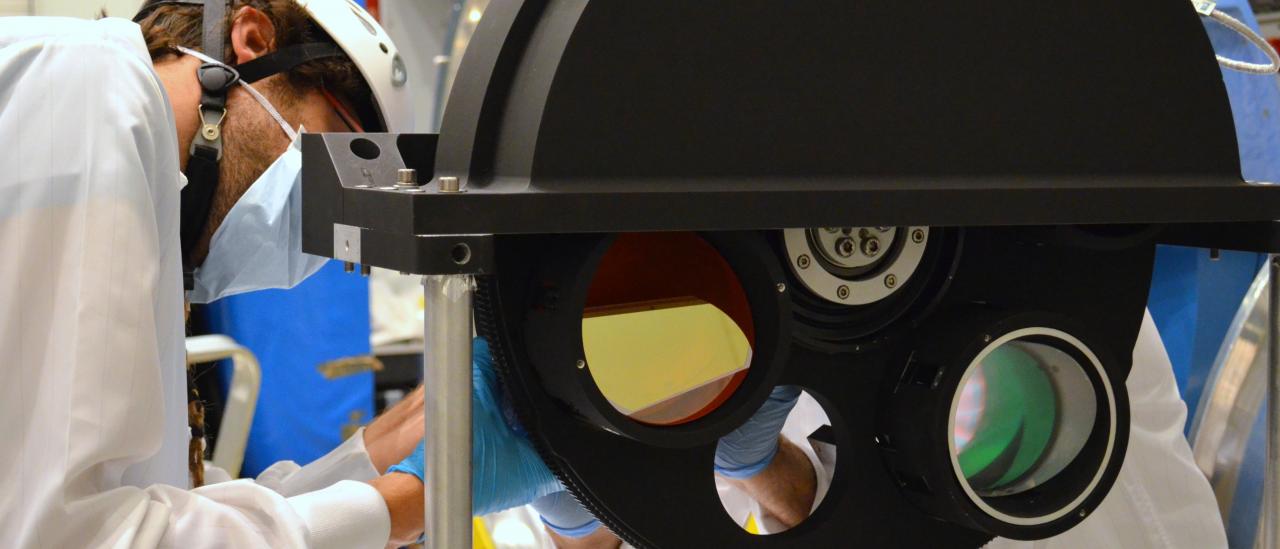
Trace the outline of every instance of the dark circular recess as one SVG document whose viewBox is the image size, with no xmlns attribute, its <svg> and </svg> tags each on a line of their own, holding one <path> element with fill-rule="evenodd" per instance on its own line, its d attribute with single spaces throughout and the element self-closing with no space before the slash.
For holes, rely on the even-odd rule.
<svg viewBox="0 0 1280 549">
<path fill-rule="evenodd" d="M 454 263 L 460 265 L 464 265 L 470 262 L 471 254 L 470 247 L 465 243 L 458 243 L 450 250 L 450 256 Z"/>
<path fill-rule="evenodd" d="M 732 391 L 693 421 L 672 425 L 650 425 L 635 420 L 618 411 L 598 388 L 583 350 L 582 317 L 601 259 L 618 237 L 614 235 L 594 235 L 558 238 L 535 266 L 541 300 L 531 304 L 523 321 L 529 358 L 551 393 L 592 424 L 647 444 L 669 447 L 686 447 L 714 442 L 746 420 L 766 400 L 785 359 L 788 334 L 789 297 L 776 288 L 782 278 L 781 267 L 760 238 L 753 233 L 697 233 L 699 237 L 712 247 L 732 270 L 746 296 L 750 319 L 742 325 L 753 341 L 751 365 Z M 670 270 L 689 269 L 694 267 L 672 263 L 663 267 Z M 653 261 L 666 261 L 660 254 Z M 555 302 L 548 307 L 547 298 Z M 586 367 L 577 367 L 580 360 Z"/>
<path fill-rule="evenodd" d="M 1058 315 L 1035 313 L 1009 313 L 971 308 L 939 314 L 919 330 L 914 348 L 899 360 L 882 391 L 891 397 L 878 418 L 881 454 L 889 471 L 895 476 L 903 494 L 924 511 L 939 518 L 997 536 L 1018 539 L 1042 539 L 1069 530 L 1093 512 L 1111 488 L 1122 464 L 1128 437 L 1129 412 L 1124 383 L 1113 356 L 1087 328 Z M 1067 465 L 1041 483 L 1014 493 L 985 496 L 966 492 L 967 482 L 958 477 L 959 465 L 953 462 L 952 406 L 967 372 L 983 351 L 998 344 L 1007 336 L 1026 333 L 1015 340 L 1056 348 L 1081 366 L 1095 402 L 1092 427 L 1082 446 Z M 1065 339 L 1040 332 L 1068 334 L 1089 350 L 1101 366 L 1101 372 L 1092 366 L 1092 358 Z M 1054 393 L 1059 402 L 1072 396 Z"/>
<path fill-rule="evenodd" d="M 356 138 L 351 141 L 349 146 L 352 153 L 361 158 L 367 160 L 373 160 L 378 158 L 381 152 L 379 146 L 374 142 L 365 138 Z"/>
<path fill-rule="evenodd" d="M 793 316 L 795 320 L 793 331 L 795 339 L 805 346 L 828 353 L 857 352 L 873 345 L 880 331 L 889 325 L 907 319 L 910 323 L 927 315 L 943 296 L 958 263 L 963 244 L 963 228 L 930 228 L 929 241 L 920 264 L 905 286 L 881 301 L 863 306 L 851 306 L 835 304 L 811 293 L 789 268 L 784 268 L 792 292 Z M 786 260 L 787 254 L 781 231 L 771 235 L 771 242 L 782 260 Z"/>
</svg>

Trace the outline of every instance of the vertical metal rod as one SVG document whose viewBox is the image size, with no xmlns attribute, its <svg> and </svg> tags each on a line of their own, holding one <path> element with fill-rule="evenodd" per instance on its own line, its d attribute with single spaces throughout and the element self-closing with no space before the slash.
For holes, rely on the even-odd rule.
<svg viewBox="0 0 1280 549">
<path fill-rule="evenodd" d="M 472 420 L 472 298 L 474 283 L 471 275 L 428 275 L 423 278 L 425 309 L 423 378 L 425 386 L 425 537 L 427 547 L 437 549 L 469 549 L 472 545 Z"/>
<path fill-rule="evenodd" d="M 1264 491 L 1263 512 L 1265 513 L 1263 522 L 1265 547 L 1269 549 L 1280 549 L 1280 255 L 1269 256 L 1270 268 L 1268 310 L 1268 335 L 1267 436 L 1267 458 Z"/>
</svg>

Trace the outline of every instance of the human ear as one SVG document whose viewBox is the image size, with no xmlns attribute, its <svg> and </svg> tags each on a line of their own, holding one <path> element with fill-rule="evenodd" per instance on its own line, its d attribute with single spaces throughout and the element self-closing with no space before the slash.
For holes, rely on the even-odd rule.
<svg viewBox="0 0 1280 549">
<path fill-rule="evenodd" d="M 230 36 L 233 53 L 236 64 L 243 64 L 271 52 L 275 49 L 275 28 L 270 19 L 262 12 L 255 8 L 247 6 L 239 9 L 232 21 Z"/>
</svg>

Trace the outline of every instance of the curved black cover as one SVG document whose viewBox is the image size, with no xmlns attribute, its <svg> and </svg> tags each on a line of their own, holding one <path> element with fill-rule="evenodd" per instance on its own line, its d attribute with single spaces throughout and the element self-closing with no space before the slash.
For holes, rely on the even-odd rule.
<svg viewBox="0 0 1280 549">
<path fill-rule="evenodd" d="M 1209 42 L 1191 5 L 1163 0 L 1107 2 L 760 0 L 653 1 L 601 0 L 528 1 L 491 3 L 466 51 L 443 118 L 435 175 L 459 177 L 471 194 L 449 204 L 426 195 L 415 229 L 423 233 L 479 231 L 498 233 L 588 232 L 618 230 L 730 229 L 853 224 L 977 225 L 1183 222 L 1269 220 L 1279 216 L 1280 196 L 1273 189 L 1242 183 L 1228 98 Z"/>
</svg>

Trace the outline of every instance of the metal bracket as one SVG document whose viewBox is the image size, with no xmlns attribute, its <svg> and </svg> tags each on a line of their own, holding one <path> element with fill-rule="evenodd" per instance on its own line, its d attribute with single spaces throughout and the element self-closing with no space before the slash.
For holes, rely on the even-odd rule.
<svg viewBox="0 0 1280 549">
<path fill-rule="evenodd" d="M 355 264 L 361 263 L 361 228 L 335 223 L 333 227 L 333 258 Z"/>
</svg>

